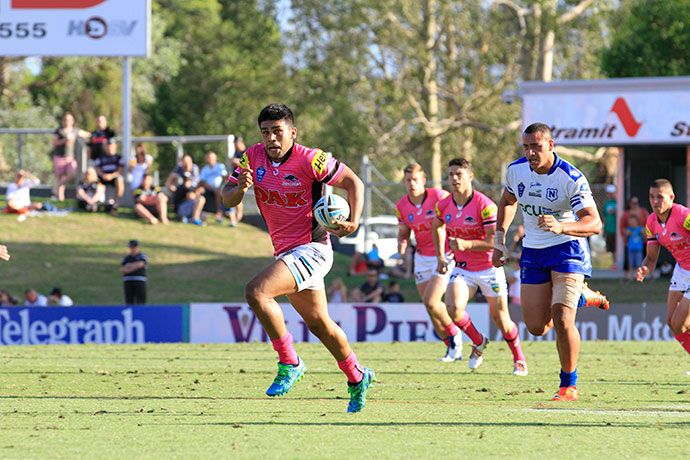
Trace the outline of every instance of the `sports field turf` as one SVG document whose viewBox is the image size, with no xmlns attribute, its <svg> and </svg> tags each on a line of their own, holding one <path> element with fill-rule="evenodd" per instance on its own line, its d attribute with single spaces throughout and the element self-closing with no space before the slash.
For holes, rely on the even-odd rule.
<svg viewBox="0 0 690 460">
<path fill-rule="evenodd" d="M 554 342 L 523 342 L 530 368 L 529 377 L 511 377 L 511 356 L 505 343 L 491 343 L 485 353 L 485 364 L 474 374 L 467 369 L 467 360 L 444 364 L 435 359 L 443 353 L 440 343 L 353 344 L 362 363 L 375 369 L 378 377 L 363 412 L 348 416 L 345 380 L 327 351 L 318 344 L 296 344 L 308 368 L 305 377 L 284 397 L 272 400 L 263 394 L 275 375 L 275 352 L 265 343 L 205 345 L 182 344 L 111 346 L 104 345 L 0 347 L 0 458 L 145 458 L 368 459 L 391 458 L 687 458 L 690 411 L 690 359 L 675 342 L 583 342 L 579 368 L 581 401 L 564 404 L 549 401 L 557 388 L 558 364 Z"/>
</svg>

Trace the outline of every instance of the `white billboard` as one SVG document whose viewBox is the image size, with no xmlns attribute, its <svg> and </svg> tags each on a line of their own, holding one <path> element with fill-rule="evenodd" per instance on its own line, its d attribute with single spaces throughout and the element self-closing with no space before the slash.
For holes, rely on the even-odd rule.
<svg viewBox="0 0 690 460">
<path fill-rule="evenodd" d="M 151 4 L 150 0 L 0 0 L 0 56 L 148 56 L 150 49 L 150 20 Z"/>
<path fill-rule="evenodd" d="M 423 303 L 411 303 L 349 304 L 329 304 L 329 314 L 343 329 L 351 342 L 383 342 L 438 341 Z M 268 341 L 267 335 L 249 306 L 241 303 L 191 303 L 190 308 L 190 343 L 229 343 L 263 341 Z M 318 343 L 318 339 L 309 331 L 303 320 L 290 304 L 280 304 L 288 327 L 295 342 L 307 342 Z M 489 319 L 488 306 L 484 304 L 469 304 L 467 310 L 478 330 L 489 331 Z"/>
<path fill-rule="evenodd" d="M 690 144 L 690 77 L 670 77 L 666 78 L 618 79 L 546 83 L 540 82 L 527 82 L 520 85 L 523 99 L 523 128 L 534 122 L 543 122 L 551 127 L 556 145 L 611 145 L 615 146 L 635 144 Z"/>
</svg>

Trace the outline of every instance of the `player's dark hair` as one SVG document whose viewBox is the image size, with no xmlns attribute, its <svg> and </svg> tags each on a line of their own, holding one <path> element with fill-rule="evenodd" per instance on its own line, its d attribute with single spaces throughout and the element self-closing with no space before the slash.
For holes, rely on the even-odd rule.
<svg viewBox="0 0 690 460">
<path fill-rule="evenodd" d="M 282 104 L 270 104 L 262 109 L 258 117 L 258 123 L 260 126 L 262 122 L 267 121 L 274 121 L 285 120 L 290 126 L 294 126 L 294 119 L 292 111 L 286 105 Z"/>
<path fill-rule="evenodd" d="M 531 134 L 540 133 L 542 137 L 546 140 L 552 140 L 552 133 L 551 128 L 547 125 L 543 123 L 532 123 L 524 130 L 523 135 L 527 134 Z"/>
<path fill-rule="evenodd" d="M 449 167 L 453 166 L 457 166 L 463 169 L 467 169 L 469 172 L 473 171 L 471 162 L 467 160 L 464 158 L 454 158 L 449 161 L 448 166 Z"/>
<path fill-rule="evenodd" d="M 666 179 L 662 178 L 661 178 L 654 180 L 650 186 L 650 188 L 663 189 L 661 188 L 668 189 L 671 193 L 675 193 L 673 191 L 673 187 L 670 181 Z"/>
</svg>

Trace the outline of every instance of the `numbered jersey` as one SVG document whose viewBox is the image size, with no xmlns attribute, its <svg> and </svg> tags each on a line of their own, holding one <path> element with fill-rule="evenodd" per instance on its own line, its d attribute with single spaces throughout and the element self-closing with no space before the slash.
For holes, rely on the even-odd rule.
<svg viewBox="0 0 690 460">
<path fill-rule="evenodd" d="M 243 155 L 239 166 L 228 180 L 233 184 L 238 184 L 237 177 L 242 169 L 248 166 L 253 170 L 254 192 L 257 205 L 267 225 L 274 248 L 274 256 L 296 247 L 311 242 L 329 242 L 329 234 L 313 219 L 312 208 L 323 194 L 323 184 L 333 184 L 341 175 L 346 165 L 333 158 L 330 154 L 318 149 L 311 149 L 295 143 L 279 164 L 274 162 L 266 154 L 263 144 L 259 143 L 250 147 Z"/>
<path fill-rule="evenodd" d="M 446 197 L 449 193 L 443 190 L 432 188 L 426 188 L 423 202 L 419 205 L 412 204 L 407 194 L 396 203 L 396 213 L 399 225 L 403 225 L 408 227 L 414 232 L 416 243 L 416 253 L 424 256 L 435 257 L 435 248 L 433 243 L 432 228 L 432 224 L 435 217 L 435 208 L 438 201 Z M 449 251 L 447 242 L 445 252 Z"/>
<path fill-rule="evenodd" d="M 662 224 L 654 212 L 648 217 L 646 225 L 647 245 L 660 244 L 669 250 L 675 259 L 679 266 L 685 270 L 690 270 L 690 209 L 678 204 L 673 204 L 666 222 Z"/>
<path fill-rule="evenodd" d="M 496 226 L 497 206 L 490 198 L 478 191 L 474 191 L 467 203 L 463 206 L 457 206 L 451 194 L 436 205 L 436 218 L 445 224 L 447 236 L 459 238 L 466 240 L 481 240 L 486 238 L 486 228 Z M 492 268 L 492 260 L 493 249 L 486 251 L 476 251 L 472 250 L 454 251 L 454 256 L 456 267 L 475 272 Z"/>
<path fill-rule="evenodd" d="M 522 158 L 510 164 L 507 171 L 506 190 L 516 197 L 519 206 L 522 211 L 525 230 L 523 246 L 529 248 L 546 248 L 581 238 L 563 234 L 556 234 L 545 231 L 538 226 L 538 216 L 551 214 L 560 222 L 576 222 L 576 213 L 582 209 L 596 206 L 587 180 L 579 170 L 566 161 L 554 154 L 555 160 L 554 164 L 547 174 L 539 174 L 532 170 L 526 158 Z"/>
</svg>

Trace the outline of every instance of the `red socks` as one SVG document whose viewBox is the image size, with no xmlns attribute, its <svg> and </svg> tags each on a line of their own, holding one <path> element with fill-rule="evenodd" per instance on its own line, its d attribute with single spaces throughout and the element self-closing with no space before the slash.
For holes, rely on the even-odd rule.
<svg viewBox="0 0 690 460">
<path fill-rule="evenodd" d="M 685 332 L 687 333 L 679 334 L 674 336 L 675 338 L 688 353 L 690 354 L 690 332 Z"/>
<path fill-rule="evenodd" d="M 471 321 L 470 316 L 465 310 L 463 318 L 460 321 L 456 322 L 457 326 L 471 339 L 474 345 L 480 345 L 483 339 L 482 335 L 478 332 Z"/>
<path fill-rule="evenodd" d="M 516 324 L 513 322 L 513 327 L 511 331 L 507 333 L 503 333 L 503 336 L 513 354 L 514 361 L 525 361 L 524 355 L 522 351 L 521 344 L 519 336 L 519 330 Z"/>
<path fill-rule="evenodd" d="M 293 338 L 289 331 L 286 335 L 278 339 L 271 340 L 273 347 L 277 352 L 279 357 L 279 361 L 284 364 L 288 364 L 295 365 L 299 364 L 299 360 L 293 346 Z"/>
</svg>

